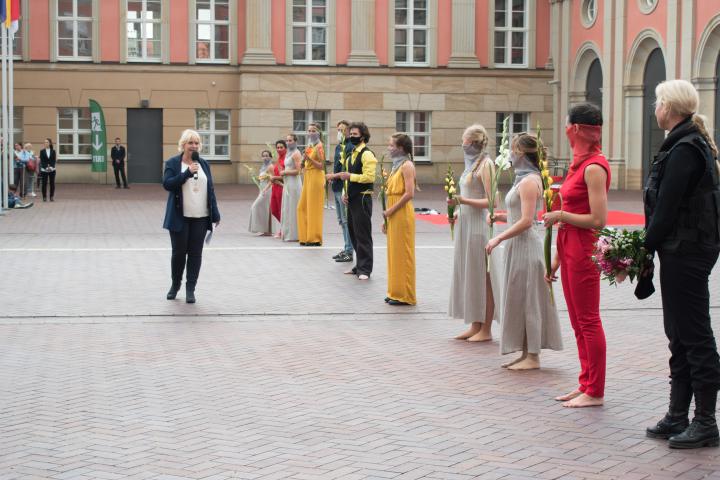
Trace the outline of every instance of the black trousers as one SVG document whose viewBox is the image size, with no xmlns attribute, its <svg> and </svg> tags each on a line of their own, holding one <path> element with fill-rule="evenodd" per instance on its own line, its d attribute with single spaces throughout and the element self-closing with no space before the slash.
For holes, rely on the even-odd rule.
<svg viewBox="0 0 720 480">
<path fill-rule="evenodd" d="M 50 196 L 51 200 L 54 196 L 55 190 L 55 186 L 56 170 L 51 172 L 41 172 L 42 189 L 42 193 L 43 199 L 47 199 L 47 186 L 49 180 L 50 186 Z"/>
<path fill-rule="evenodd" d="M 122 183 L 124 187 L 127 187 L 127 182 L 126 175 L 124 167 L 124 162 L 117 164 L 113 161 L 112 165 L 113 165 L 115 179 L 116 181 L 116 186 L 119 187 L 121 186 L 120 177 L 122 177 Z"/>
<path fill-rule="evenodd" d="M 348 200 L 348 213 L 347 217 L 349 232 L 353 248 L 356 253 L 356 273 L 359 275 L 364 274 L 369 276 L 372 272 L 373 266 L 373 251 L 372 228 L 372 194 L 361 194 Z"/>
<path fill-rule="evenodd" d="M 170 235 L 172 248 L 171 265 L 171 271 L 172 281 L 175 285 L 181 283 L 186 263 L 187 265 L 186 288 L 194 289 L 197 282 L 202 261 L 202 254 L 204 241 L 208 228 L 210 222 L 209 217 L 197 218 L 191 218 L 185 217 L 182 231 L 176 232 L 170 231 Z"/>
<path fill-rule="evenodd" d="M 668 338 L 671 355 L 669 362 L 671 379 L 675 382 L 691 383 L 694 392 L 711 389 L 715 391 L 720 388 L 720 364 L 709 312 L 709 294 L 708 281 L 710 273 L 718 258 L 718 251 L 705 251 L 684 245 L 676 252 L 659 252 L 660 264 L 660 279 L 665 332 Z"/>
</svg>

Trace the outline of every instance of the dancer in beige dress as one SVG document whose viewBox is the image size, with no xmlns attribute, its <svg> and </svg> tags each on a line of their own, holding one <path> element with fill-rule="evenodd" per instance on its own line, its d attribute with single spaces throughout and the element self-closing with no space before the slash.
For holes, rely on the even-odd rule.
<svg viewBox="0 0 720 480">
<path fill-rule="evenodd" d="M 287 135 L 287 151 L 284 162 L 285 169 L 282 173 L 284 184 L 281 211 L 281 235 L 283 240 L 287 242 L 294 242 L 299 240 L 298 232 L 297 209 L 301 194 L 302 189 L 301 168 L 301 160 L 302 156 L 297 147 L 297 136 L 293 134 Z"/>
<path fill-rule="evenodd" d="M 500 243 L 505 241 L 504 280 L 502 284 L 503 299 L 501 308 L 502 328 L 500 347 L 503 355 L 519 351 L 523 352 L 517 359 L 502 366 L 512 370 L 536 369 L 540 367 L 539 353 L 541 349 L 562 350 L 561 332 L 557 312 L 548 287 L 544 279 L 545 272 L 543 248 L 543 241 L 534 229 L 535 220 L 543 190 L 538 159 L 538 143 L 536 137 L 526 134 L 521 134 L 513 140 L 511 158 L 516 177 L 514 184 L 506 197 L 507 214 L 497 214 L 494 221 L 508 221 L 510 227 L 489 240 L 485 250 L 491 255 Z"/>
<path fill-rule="evenodd" d="M 483 126 L 476 124 L 467 128 L 462 137 L 465 165 L 465 169 L 458 183 L 461 193 L 452 199 L 448 199 L 448 204 L 460 206 L 455 210 L 457 218 L 450 218 L 449 222 L 456 222 L 455 235 L 454 263 L 449 306 L 449 317 L 463 320 L 469 326 L 468 330 L 456 337 L 456 339 L 478 342 L 491 340 L 492 321 L 495 316 L 495 301 L 493 295 L 491 276 L 488 272 L 485 250 L 489 235 L 489 228 L 485 220 L 487 215 L 488 201 L 486 192 L 489 185 L 493 169 L 492 161 L 485 151 L 488 138 L 487 133 Z"/>
</svg>

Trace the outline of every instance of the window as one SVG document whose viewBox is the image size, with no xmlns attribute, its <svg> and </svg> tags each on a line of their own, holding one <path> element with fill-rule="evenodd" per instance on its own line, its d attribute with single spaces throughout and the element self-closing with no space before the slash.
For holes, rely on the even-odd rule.
<svg viewBox="0 0 720 480">
<path fill-rule="evenodd" d="M 583 0 L 581 11 L 581 21 L 583 26 L 587 28 L 591 27 L 595 22 L 597 15 L 597 4 L 596 0 Z"/>
<path fill-rule="evenodd" d="M 293 39 L 292 37 L 293 62 L 299 62 L 326 63 L 327 57 L 327 0 L 293 0 L 292 13 Z"/>
<path fill-rule="evenodd" d="M 127 59 L 133 61 L 157 61 L 161 60 L 162 0 L 139 0 L 135 1 L 127 0 L 127 21 L 126 25 L 127 45 Z"/>
<path fill-rule="evenodd" d="M 307 128 L 309 123 L 316 123 L 320 126 L 321 134 L 321 141 L 327 145 L 328 139 L 328 127 L 327 120 L 329 116 L 327 111 L 307 110 L 297 110 L 293 112 L 293 122 L 292 133 L 298 136 L 298 147 L 302 152 L 307 143 Z"/>
<path fill-rule="evenodd" d="M 197 0 L 196 5 L 196 34 L 195 57 L 198 62 L 229 62 L 229 44 L 230 16 L 228 0 Z"/>
<path fill-rule="evenodd" d="M 23 108 L 21 107 L 15 106 L 13 110 L 13 142 L 18 142 L 22 141 L 23 129 Z M 0 111 L 0 125 L 2 121 L 2 116 Z"/>
<path fill-rule="evenodd" d="M 15 32 L 13 40 L 13 56 L 16 58 L 22 58 L 23 51 L 22 44 L 23 39 L 22 36 L 22 21 L 18 21 L 18 30 Z"/>
<path fill-rule="evenodd" d="M 58 111 L 58 155 L 61 157 L 72 157 L 77 158 L 90 159 L 92 151 L 91 144 L 91 134 L 90 115 L 89 108 L 60 108 Z"/>
<path fill-rule="evenodd" d="M 652 13 L 659 2 L 656 0 L 638 0 L 639 4 L 639 7 L 642 13 L 647 14 Z"/>
<path fill-rule="evenodd" d="M 504 113 L 498 112 L 496 115 L 496 146 L 495 151 L 497 156 L 499 153 L 499 149 L 502 139 L 503 123 L 506 117 L 509 117 L 508 130 L 509 135 L 522 132 L 529 132 L 529 113 Z"/>
<path fill-rule="evenodd" d="M 203 144 L 201 154 L 205 157 L 212 160 L 229 160 L 230 156 L 230 110 L 214 110 L 202 109 L 196 111 L 196 129 L 200 135 Z"/>
<path fill-rule="evenodd" d="M 59 59 L 68 60 L 90 60 L 92 55 L 92 0 L 57 0 L 57 34 L 58 38 L 57 53 Z"/>
<path fill-rule="evenodd" d="M 395 64 L 401 66 L 423 66 L 428 65 L 428 29 L 428 0 L 396 0 L 395 7 Z"/>
<path fill-rule="evenodd" d="M 396 131 L 406 134 L 411 137 L 413 144 L 413 156 L 416 161 L 430 161 L 431 117 L 430 112 L 396 112 Z"/>
<path fill-rule="evenodd" d="M 495 0 L 494 35 L 494 62 L 496 66 L 513 67 L 527 67 L 527 53 L 528 25 L 527 0 Z"/>
</svg>

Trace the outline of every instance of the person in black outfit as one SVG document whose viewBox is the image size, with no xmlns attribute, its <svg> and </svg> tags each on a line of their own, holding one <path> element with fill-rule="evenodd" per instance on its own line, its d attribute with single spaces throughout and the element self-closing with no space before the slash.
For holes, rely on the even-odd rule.
<svg viewBox="0 0 720 480">
<path fill-rule="evenodd" d="M 645 248 L 653 254 L 657 251 L 660 262 L 660 278 L 665 332 L 669 340 L 671 389 L 669 409 L 664 418 L 653 427 L 647 428 L 647 436 L 654 438 L 668 438 L 670 448 L 695 448 L 718 445 L 720 440 L 715 418 L 717 392 L 720 387 L 720 364 L 710 318 L 708 279 L 720 251 L 720 181 L 716 159 L 717 149 L 698 114 L 699 96 L 692 84 L 684 80 L 672 80 L 660 84 L 656 89 L 657 104 L 655 112 L 658 125 L 669 132 L 652 164 L 644 192 L 646 223 Z M 691 423 L 687 419 L 693 394 L 695 398 L 695 415 Z M 652 268 L 649 263 L 646 274 L 652 274 Z"/>
<path fill-rule="evenodd" d="M 344 171 L 327 176 L 328 180 L 341 180 L 346 182 L 346 192 L 343 201 L 348 205 L 347 219 L 352 246 L 356 253 L 356 266 L 344 273 L 357 275 L 359 280 L 368 280 L 373 268 L 372 209 L 372 198 L 376 172 L 377 160 L 374 154 L 367 146 L 371 135 L 365 123 L 357 122 L 350 125 L 348 129 L 349 133 L 347 140 L 353 147 L 351 154 L 345 158 L 345 166 Z"/>
<path fill-rule="evenodd" d="M 116 188 L 121 188 L 120 178 L 121 176 L 124 189 L 129 189 L 126 177 L 125 168 L 125 163 L 126 151 L 125 147 L 120 144 L 120 137 L 115 137 L 115 144 L 111 150 L 111 156 L 114 172 L 116 183 Z"/>
<path fill-rule="evenodd" d="M 166 296 L 169 301 L 175 299 L 181 285 L 183 273 L 187 262 L 186 290 L 186 303 L 195 303 L 196 299 L 194 294 L 202 261 L 203 244 L 208 230 L 213 231 L 213 222 L 216 227 L 221 223 L 209 163 L 198 156 L 202 146 L 200 136 L 196 131 L 188 129 L 183 132 L 178 145 L 181 153 L 165 162 L 163 186 L 168 192 L 168 197 L 163 227 L 169 230 L 172 248 L 171 265 L 172 285 Z"/>
<path fill-rule="evenodd" d="M 44 143 L 44 147 L 40 152 L 40 170 L 41 176 L 43 201 L 47 202 L 47 189 L 48 181 L 50 184 L 50 201 L 54 203 L 56 170 L 56 151 L 54 150 L 52 140 L 47 137 Z"/>
<path fill-rule="evenodd" d="M 332 257 L 337 262 L 353 262 L 353 251 L 352 242 L 350 237 L 345 204 L 342 199 L 345 188 L 345 182 L 339 180 L 334 180 L 336 174 L 345 170 L 345 158 L 351 155 L 354 148 L 352 144 L 346 140 L 349 124 L 346 120 L 341 120 L 337 125 L 337 143 L 334 154 L 334 160 L 333 173 L 326 175 L 327 180 L 330 182 L 335 200 L 335 205 L 337 218 L 343 232 L 344 248 L 337 254 Z"/>
</svg>

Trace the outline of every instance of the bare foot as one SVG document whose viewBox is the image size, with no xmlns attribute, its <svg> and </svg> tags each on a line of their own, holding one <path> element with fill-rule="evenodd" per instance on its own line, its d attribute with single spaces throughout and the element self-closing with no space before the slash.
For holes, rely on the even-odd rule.
<svg viewBox="0 0 720 480">
<path fill-rule="evenodd" d="M 573 408 L 578 408 L 598 406 L 602 406 L 604 402 L 604 398 L 600 397 L 592 397 L 584 393 L 571 400 L 564 403 L 563 404 L 564 407 Z"/>
<path fill-rule="evenodd" d="M 454 339 L 461 340 L 466 340 L 474 335 L 479 332 L 480 328 L 479 326 L 475 327 L 476 323 L 473 323 L 471 327 L 467 330 L 461 334 L 455 337 L 454 338 Z"/>
<path fill-rule="evenodd" d="M 481 330 L 467 339 L 470 342 L 482 342 L 491 341 L 492 339 L 492 335 L 484 332 Z"/>
<path fill-rule="evenodd" d="M 577 389 L 573 391 L 564 395 L 559 396 L 554 398 L 557 401 L 561 401 L 563 402 L 571 400 L 583 394 L 580 390 Z"/>
<path fill-rule="evenodd" d="M 514 365 L 507 366 L 508 370 L 526 370 L 539 369 L 540 365 L 539 356 L 536 354 L 529 354 L 526 358 L 513 364 Z"/>
<path fill-rule="evenodd" d="M 503 364 L 500 366 L 503 368 L 509 368 L 510 366 L 522 361 L 526 359 L 527 354 L 525 353 L 524 352 L 521 356 L 514 360 Z"/>
</svg>

